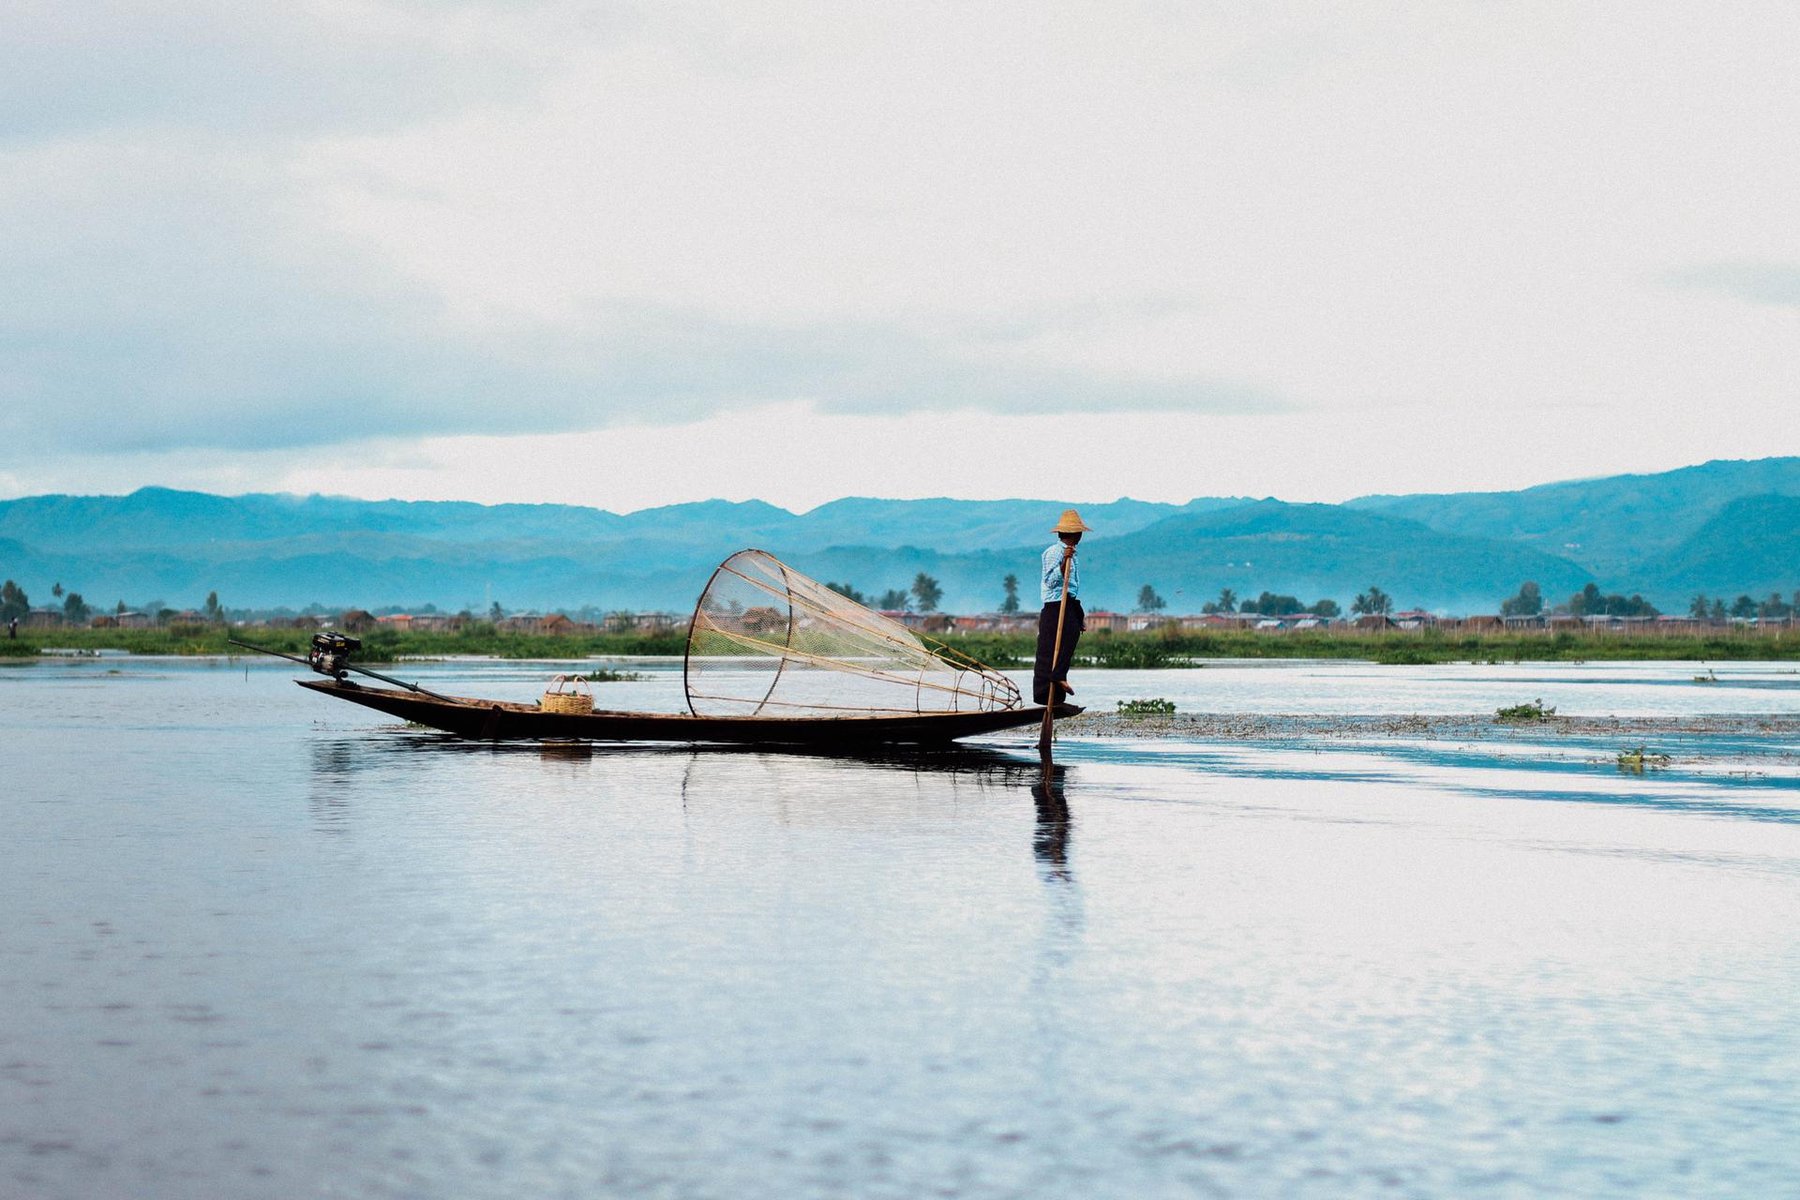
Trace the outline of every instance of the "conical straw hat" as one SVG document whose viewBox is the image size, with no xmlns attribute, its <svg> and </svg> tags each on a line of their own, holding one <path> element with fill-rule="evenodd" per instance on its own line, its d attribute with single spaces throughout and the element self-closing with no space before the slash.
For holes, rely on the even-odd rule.
<svg viewBox="0 0 1800 1200">
<path fill-rule="evenodd" d="M 1081 519 L 1076 509 L 1072 508 L 1064 511 L 1060 519 L 1054 527 L 1053 532 L 1058 534 L 1067 533 L 1075 533 L 1091 531 L 1091 527 L 1086 525 Z"/>
</svg>

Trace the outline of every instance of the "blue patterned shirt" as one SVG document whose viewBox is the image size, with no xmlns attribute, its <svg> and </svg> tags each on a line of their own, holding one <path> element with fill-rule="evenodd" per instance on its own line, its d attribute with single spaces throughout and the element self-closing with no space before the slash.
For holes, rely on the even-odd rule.
<svg viewBox="0 0 1800 1200">
<path fill-rule="evenodd" d="M 1062 598 L 1062 561 L 1065 544 L 1059 539 L 1044 551 L 1041 557 L 1041 573 L 1040 586 L 1041 604 L 1059 603 Z M 1078 563 L 1078 557 L 1071 557 L 1068 580 L 1070 598 L 1079 599 L 1080 589 Z"/>
</svg>

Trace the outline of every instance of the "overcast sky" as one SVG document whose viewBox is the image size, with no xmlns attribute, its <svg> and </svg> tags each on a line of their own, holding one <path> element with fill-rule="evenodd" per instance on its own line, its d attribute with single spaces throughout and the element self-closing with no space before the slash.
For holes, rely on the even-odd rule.
<svg viewBox="0 0 1800 1200">
<path fill-rule="evenodd" d="M 596 504 L 619 510 L 723 495 L 804 508 L 841 495 L 1182 499 L 1225 493 L 1335 500 L 1367 492 L 1482 489 L 1800 451 L 1800 5 L 1777 3 L 1092 4 L 694 4 L 0 1 L 0 495 L 186 487 Z"/>
</svg>

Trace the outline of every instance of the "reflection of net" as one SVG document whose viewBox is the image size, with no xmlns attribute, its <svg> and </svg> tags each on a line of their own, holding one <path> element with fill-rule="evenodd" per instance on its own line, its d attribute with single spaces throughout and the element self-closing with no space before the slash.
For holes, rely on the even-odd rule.
<svg viewBox="0 0 1800 1200">
<path fill-rule="evenodd" d="M 758 550 L 744 550 L 728 559 L 715 572 L 696 606 L 689 638 L 685 676 L 690 711 L 704 716 L 842 716 L 986 711 L 1018 707 L 1020 693 L 1006 677 L 938 643 L 930 647 L 908 627 L 855 603 Z"/>
</svg>

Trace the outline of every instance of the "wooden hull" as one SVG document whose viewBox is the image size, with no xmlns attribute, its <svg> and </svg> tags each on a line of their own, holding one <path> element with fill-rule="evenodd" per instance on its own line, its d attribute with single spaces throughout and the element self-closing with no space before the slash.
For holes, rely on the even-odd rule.
<svg viewBox="0 0 1800 1200">
<path fill-rule="evenodd" d="M 459 697 L 441 699 L 400 690 L 367 687 L 348 681 L 297 679 L 300 686 L 384 712 L 403 720 L 476 740 L 570 739 L 599 741 L 746 744 L 824 748 L 898 744 L 933 744 L 1013 728 L 1041 726 L 1045 709 L 1040 706 L 989 712 L 853 717 L 702 717 L 685 714 L 597 711 L 590 714 L 548 713 L 533 705 Z M 1055 720 L 1082 713 L 1080 706 L 1058 705 Z"/>
</svg>

